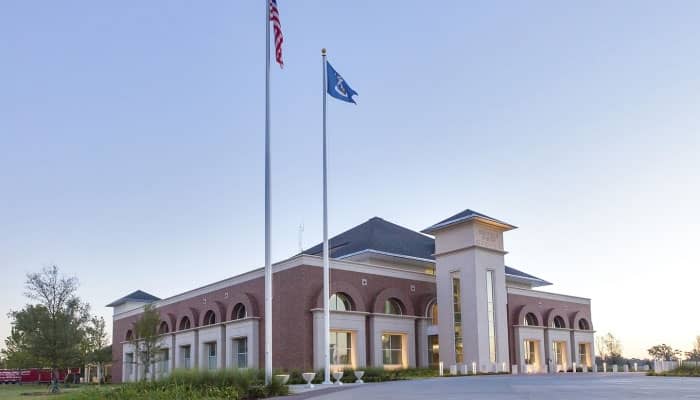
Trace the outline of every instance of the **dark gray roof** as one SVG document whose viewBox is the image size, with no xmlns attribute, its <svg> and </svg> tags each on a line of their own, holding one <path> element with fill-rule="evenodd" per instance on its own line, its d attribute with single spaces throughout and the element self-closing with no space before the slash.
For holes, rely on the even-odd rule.
<svg viewBox="0 0 700 400">
<path fill-rule="evenodd" d="M 493 218 L 481 213 L 468 209 L 467 209 L 441 221 L 427 228 L 422 231 L 424 233 L 429 234 L 441 228 L 460 222 L 469 220 L 475 218 L 481 218 L 504 225 L 514 228 L 514 226 L 503 221 Z"/>
<path fill-rule="evenodd" d="M 138 290 L 113 302 L 107 305 L 107 307 L 115 307 L 125 303 L 129 301 L 146 302 L 151 302 L 160 300 L 160 298 L 154 296 L 141 290 Z"/>
<path fill-rule="evenodd" d="M 505 266 L 505 273 L 508 275 L 514 276 L 534 281 L 538 281 L 542 286 L 547 285 L 551 285 L 551 283 L 542 279 L 526 273 L 511 267 L 507 266 Z"/>
<path fill-rule="evenodd" d="M 405 256 L 430 260 L 434 260 L 435 242 L 433 238 L 390 222 L 378 217 L 374 217 L 366 222 L 333 237 L 329 240 L 330 258 L 340 258 L 360 252 L 369 250 L 401 256 Z M 506 266 L 505 274 L 539 282 L 543 285 L 550 284 L 549 282 L 513 268 Z M 323 247 L 322 243 L 303 251 L 303 254 L 322 256 Z"/>
<path fill-rule="evenodd" d="M 422 234 L 384 220 L 379 217 L 375 217 L 334 237 L 329 240 L 330 257 L 338 258 L 366 250 L 372 250 L 406 256 L 433 260 L 434 239 Z M 302 252 L 303 254 L 316 255 L 321 255 L 323 250 L 322 243 Z"/>
</svg>

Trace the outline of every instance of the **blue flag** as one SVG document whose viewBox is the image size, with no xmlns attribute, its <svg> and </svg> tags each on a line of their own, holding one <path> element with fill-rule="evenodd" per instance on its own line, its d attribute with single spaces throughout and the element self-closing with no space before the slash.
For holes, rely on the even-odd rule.
<svg viewBox="0 0 700 400">
<path fill-rule="evenodd" d="M 347 83 L 334 69 L 329 62 L 326 62 L 327 70 L 327 91 L 329 95 L 343 101 L 356 104 L 353 98 L 357 94 Z"/>
</svg>

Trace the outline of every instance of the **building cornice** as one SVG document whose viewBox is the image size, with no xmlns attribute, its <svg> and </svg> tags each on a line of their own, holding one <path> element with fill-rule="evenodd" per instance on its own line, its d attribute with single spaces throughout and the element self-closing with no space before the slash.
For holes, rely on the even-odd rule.
<svg viewBox="0 0 700 400">
<path fill-rule="evenodd" d="M 388 267 L 352 261 L 331 259 L 331 269 L 342 270 L 373 275 L 383 276 L 416 281 L 435 282 L 435 276 L 419 272 L 414 272 L 392 267 Z M 264 268 L 259 268 L 254 270 L 204 286 L 157 301 L 151 303 L 155 308 L 159 308 L 193 298 L 199 297 L 209 293 L 247 282 L 255 279 L 264 278 Z M 277 263 L 272 266 L 273 274 L 297 267 L 305 266 L 323 268 L 323 257 L 301 254 Z M 113 320 L 118 320 L 141 314 L 143 310 L 143 305 L 136 308 L 113 315 Z"/>
<path fill-rule="evenodd" d="M 509 294 L 519 295 L 538 298 L 551 300 L 568 302 L 580 304 L 591 305 L 591 299 L 587 298 L 565 295 L 555 293 L 547 292 L 536 290 L 532 290 L 524 289 L 520 288 L 508 287 L 506 292 Z"/>
</svg>

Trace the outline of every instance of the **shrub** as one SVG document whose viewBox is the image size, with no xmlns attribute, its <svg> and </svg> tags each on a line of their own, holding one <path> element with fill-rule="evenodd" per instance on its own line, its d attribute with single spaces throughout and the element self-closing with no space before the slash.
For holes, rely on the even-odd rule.
<svg viewBox="0 0 700 400">
<path fill-rule="evenodd" d="M 682 366 L 670 371 L 656 373 L 656 372 L 651 371 L 646 375 L 653 376 L 664 376 L 687 377 L 700 377 L 700 367 Z"/>
<path fill-rule="evenodd" d="M 84 400 L 102 399 L 111 400 L 182 400 L 219 399 L 224 400 L 255 399 L 288 394 L 288 387 L 275 380 L 270 385 L 264 385 L 264 375 L 262 371 L 256 370 L 224 370 L 210 371 L 188 370 L 175 370 L 169 377 L 153 382 L 142 382 L 126 384 L 113 389 L 93 390 L 85 391 L 79 399 Z"/>
</svg>

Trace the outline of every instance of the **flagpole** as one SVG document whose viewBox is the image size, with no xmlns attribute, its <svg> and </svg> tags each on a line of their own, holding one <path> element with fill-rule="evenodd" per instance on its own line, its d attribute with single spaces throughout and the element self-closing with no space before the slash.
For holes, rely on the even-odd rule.
<svg viewBox="0 0 700 400">
<path fill-rule="evenodd" d="M 265 116 L 265 314 L 265 380 L 266 384 L 271 383 L 272 375 L 272 277 L 271 254 L 271 215 L 270 208 L 271 202 L 270 179 L 271 160 L 270 153 L 270 5 L 269 0 L 265 0 L 266 49 L 266 78 L 265 87 L 266 93 Z"/>
<path fill-rule="evenodd" d="M 330 268 L 329 261 L 328 224 L 327 189 L 327 152 L 326 119 L 326 103 L 327 81 L 326 56 L 326 49 L 322 48 L 322 55 L 323 81 L 323 286 L 324 328 L 324 380 L 323 384 L 331 384 L 330 375 L 330 320 L 329 300 L 330 296 L 329 289 Z"/>
</svg>

